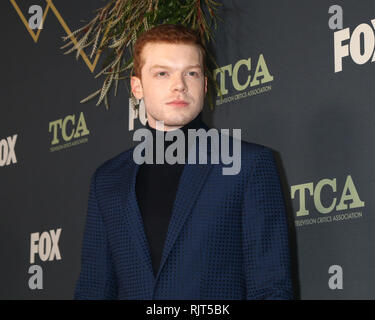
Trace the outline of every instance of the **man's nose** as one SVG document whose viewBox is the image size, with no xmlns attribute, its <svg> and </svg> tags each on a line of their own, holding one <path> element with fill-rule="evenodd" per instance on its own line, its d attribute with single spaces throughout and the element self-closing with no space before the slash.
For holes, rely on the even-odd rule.
<svg viewBox="0 0 375 320">
<path fill-rule="evenodd" d="M 187 88 L 185 80 L 183 74 L 177 74 L 179 75 L 175 75 L 174 79 L 173 77 L 172 90 L 175 91 L 187 91 Z"/>
</svg>

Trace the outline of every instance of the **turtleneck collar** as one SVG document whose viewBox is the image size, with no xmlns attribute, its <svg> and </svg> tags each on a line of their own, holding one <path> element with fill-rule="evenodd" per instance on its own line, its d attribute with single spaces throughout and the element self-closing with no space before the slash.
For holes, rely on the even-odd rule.
<svg viewBox="0 0 375 320">
<path fill-rule="evenodd" d="M 154 128 L 150 127 L 148 122 L 147 122 L 145 127 L 149 130 L 151 131 L 153 138 L 153 147 L 154 153 L 153 151 L 154 165 L 156 162 L 156 132 L 162 132 L 165 138 L 165 136 L 166 132 L 172 132 L 176 130 L 182 130 L 183 133 L 185 137 L 185 158 L 187 158 L 189 146 L 188 148 L 188 136 L 187 134 L 189 129 L 193 129 L 197 130 L 202 128 L 206 130 L 208 128 L 201 119 L 201 113 L 199 113 L 196 118 L 195 118 L 185 125 L 184 126 L 174 130 L 168 131 L 161 131 L 157 130 Z M 164 150 L 166 150 L 167 149 L 169 145 L 176 141 L 176 137 L 171 141 L 167 141 L 163 138 L 164 144 Z"/>
<path fill-rule="evenodd" d="M 185 136 L 186 136 L 188 129 L 195 129 L 197 130 L 201 128 L 205 128 L 205 124 L 202 122 L 201 117 L 201 113 L 199 113 L 196 118 L 195 118 L 185 125 L 179 128 L 181 130 L 182 130 Z M 156 133 L 156 131 L 160 131 L 154 128 L 150 127 L 150 126 L 148 122 L 146 124 L 146 128 L 150 130 L 154 136 Z M 172 130 L 168 132 L 172 132 L 175 130 Z M 164 135 L 166 132 L 168 131 L 164 131 Z M 178 129 L 174 129 L 177 130 L 179 130 Z"/>
</svg>

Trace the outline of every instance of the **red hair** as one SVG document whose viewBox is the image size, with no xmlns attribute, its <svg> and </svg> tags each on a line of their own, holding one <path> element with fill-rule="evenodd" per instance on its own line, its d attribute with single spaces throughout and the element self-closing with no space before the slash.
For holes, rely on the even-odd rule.
<svg viewBox="0 0 375 320">
<path fill-rule="evenodd" d="M 198 46 L 201 52 L 203 59 L 203 70 L 206 75 L 206 52 L 204 47 L 198 34 L 192 30 L 186 27 L 181 25 L 167 24 L 163 24 L 154 27 L 142 33 L 135 42 L 133 56 L 133 61 L 134 75 L 141 79 L 141 70 L 144 64 L 141 53 L 143 49 L 147 43 L 158 43 L 183 44 L 190 44 Z"/>
</svg>

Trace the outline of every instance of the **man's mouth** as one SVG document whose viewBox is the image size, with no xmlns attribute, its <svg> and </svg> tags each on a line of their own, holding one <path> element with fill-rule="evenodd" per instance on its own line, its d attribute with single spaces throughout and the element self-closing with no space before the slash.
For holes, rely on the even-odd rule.
<svg viewBox="0 0 375 320">
<path fill-rule="evenodd" d="M 174 100 L 166 103 L 169 105 L 181 106 L 181 107 L 185 106 L 189 104 L 187 101 L 183 100 Z"/>
</svg>

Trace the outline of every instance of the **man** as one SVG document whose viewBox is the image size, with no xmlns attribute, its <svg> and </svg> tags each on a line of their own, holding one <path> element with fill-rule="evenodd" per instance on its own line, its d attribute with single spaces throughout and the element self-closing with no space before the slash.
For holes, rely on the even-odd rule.
<svg viewBox="0 0 375 320">
<path fill-rule="evenodd" d="M 133 157 L 134 148 L 120 154 L 99 167 L 91 179 L 87 218 L 82 247 L 81 271 L 75 291 L 75 299 L 291 299 L 292 295 L 286 215 L 276 166 L 270 149 L 257 144 L 241 142 L 241 171 L 235 175 L 222 175 L 223 163 L 191 164 L 155 164 L 155 153 L 150 164 L 136 164 Z M 189 129 L 209 129 L 200 119 L 207 87 L 205 51 L 196 34 L 183 26 L 161 25 L 142 34 L 137 40 L 134 51 L 134 75 L 131 80 L 132 92 L 136 98 L 144 100 L 148 122 L 147 127 L 154 137 L 163 130 L 156 130 L 157 121 L 164 121 L 164 133 L 182 130 L 185 135 Z M 185 149 L 188 154 L 190 145 L 186 142 Z M 171 143 L 164 141 L 166 147 Z"/>
</svg>

